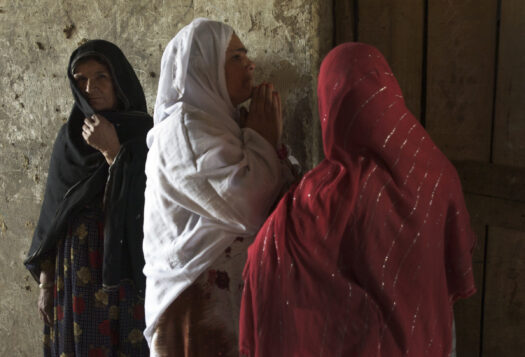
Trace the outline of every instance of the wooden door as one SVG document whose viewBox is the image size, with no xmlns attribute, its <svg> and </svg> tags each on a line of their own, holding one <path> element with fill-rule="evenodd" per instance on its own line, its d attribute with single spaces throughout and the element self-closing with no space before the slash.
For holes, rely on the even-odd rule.
<svg viewBox="0 0 525 357">
<path fill-rule="evenodd" d="M 467 204 L 478 239 L 473 259 L 478 294 L 455 305 L 455 313 L 457 332 L 457 356 L 516 356 L 525 354 L 525 236 L 525 40 L 525 0 L 468 0 L 454 1 L 432 0 L 334 0 L 334 45 L 347 41 L 359 41 L 369 43 L 379 48 L 386 57 L 399 81 L 409 108 L 422 122 L 440 149 L 454 162 L 462 180 Z"/>
</svg>

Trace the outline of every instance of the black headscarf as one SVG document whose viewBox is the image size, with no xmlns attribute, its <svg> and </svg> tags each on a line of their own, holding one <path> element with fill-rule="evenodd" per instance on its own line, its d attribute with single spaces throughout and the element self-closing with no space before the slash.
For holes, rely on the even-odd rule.
<svg viewBox="0 0 525 357">
<path fill-rule="evenodd" d="M 146 134 L 153 124 L 152 119 L 147 113 L 146 101 L 142 87 L 132 67 L 118 47 L 111 43 L 103 40 L 93 40 L 84 44 L 72 53 L 68 67 L 68 76 L 75 101 L 68 121 L 59 131 L 52 153 L 44 198 L 39 219 L 25 264 L 38 282 L 41 258 L 54 251 L 58 240 L 65 237 L 68 221 L 84 206 L 104 194 L 104 211 L 105 215 L 104 240 L 103 282 L 105 288 L 117 287 L 122 279 L 133 279 L 139 290 L 144 291 L 145 278 L 142 272 L 144 261 L 142 250 L 143 229 L 142 230 L 145 181 L 144 166 L 147 153 Z M 83 122 L 86 117 L 91 117 L 95 112 L 78 88 L 73 77 L 74 68 L 79 61 L 91 57 L 106 65 L 111 73 L 118 102 L 118 111 L 105 111 L 98 113 L 114 124 L 121 146 L 120 151 L 110 168 L 101 153 L 87 144 L 81 135 Z"/>
</svg>

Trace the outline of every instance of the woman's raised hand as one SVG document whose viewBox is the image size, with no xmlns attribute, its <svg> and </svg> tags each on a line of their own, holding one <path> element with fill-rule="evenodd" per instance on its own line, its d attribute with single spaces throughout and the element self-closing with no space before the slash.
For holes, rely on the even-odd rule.
<svg viewBox="0 0 525 357">
<path fill-rule="evenodd" d="M 283 123 L 282 122 L 282 115 L 281 100 L 277 91 L 275 91 L 272 84 L 264 83 L 256 87 L 255 87 L 252 94 L 249 112 L 246 117 L 245 127 L 253 129 L 266 139 L 271 145 L 277 148 L 279 144 L 282 132 Z"/>
<path fill-rule="evenodd" d="M 102 153 L 110 166 L 113 162 L 120 149 L 120 144 L 114 125 L 105 118 L 99 114 L 95 114 L 89 118 L 85 118 L 82 128 L 82 136 L 88 144 Z"/>
</svg>

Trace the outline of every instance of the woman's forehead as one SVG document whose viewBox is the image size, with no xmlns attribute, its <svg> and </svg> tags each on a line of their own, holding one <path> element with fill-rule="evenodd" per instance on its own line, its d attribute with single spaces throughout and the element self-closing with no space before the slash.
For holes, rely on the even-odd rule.
<svg viewBox="0 0 525 357">
<path fill-rule="evenodd" d="M 92 58 L 88 58 L 84 60 L 81 60 L 76 64 L 73 72 L 75 73 L 84 72 L 108 72 L 108 69 L 106 65 Z"/>
<path fill-rule="evenodd" d="M 233 33 L 231 37 L 230 44 L 229 42 L 228 49 L 230 51 L 234 51 L 239 49 L 244 50 L 246 50 L 243 43 L 235 33 Z"/>
</svg>

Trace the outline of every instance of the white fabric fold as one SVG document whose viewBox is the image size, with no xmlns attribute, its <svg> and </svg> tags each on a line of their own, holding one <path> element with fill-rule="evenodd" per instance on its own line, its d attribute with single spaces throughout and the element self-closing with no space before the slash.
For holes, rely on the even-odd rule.
<svg viewBox="0 0 525 357">
<path fill-rule="evenodd" d="M 147 326 L 144 334 L 150 343 L 158 319 L 165 310 L 236 238 L 253 236 L 265 220 L 271 207 L 290 175 L 286 165 L 281 162 L 271 144 L 250 128 L 241 129 L 234 118 L 236 111 L 228 96 L 224 71 L 225 55 L 233 30 L 225 24 L 204 19 L 197 19 L 180 31 L 166 48 L 162 60 L 158 94 L 155 109 L 155 125 L 148 134 L 147 142 L 150 148 L 146 164 L 147 182 L 145 196 L 143 246 L 146 264 L 144 270 L 147 279 L 145 309 Z"/>
</svg>

